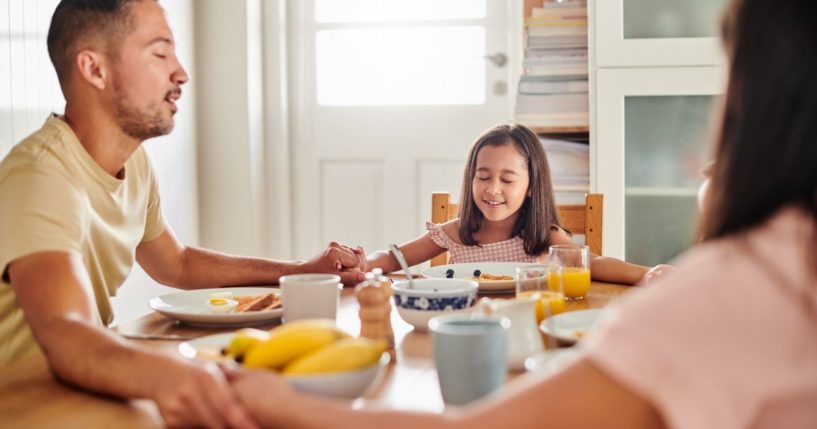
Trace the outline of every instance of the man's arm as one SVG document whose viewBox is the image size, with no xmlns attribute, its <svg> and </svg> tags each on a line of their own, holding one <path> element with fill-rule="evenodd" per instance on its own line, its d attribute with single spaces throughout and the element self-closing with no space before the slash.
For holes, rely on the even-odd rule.
<svg viewBox="0 0 817 429">
<path fill-rule="evenodd" d="M 162 415 L 169 425 L 186 425 L 256 427 L 217 368 L 209 368 L 167 355 L 162 355 L 115 336 L 98 322 L 91 284 L 80 256 L 63 252 L 43 252 L 22 257 L 9 264 L 8 271 L 16 298 L 36 339 L 43 350 L 53 373 L 64 381 L 94 391 L 125 398 L 147 398 L 155 401 Z"/>
<path fill-rule="evenodd" d="M 332 273 L 340 275 L 344 284 L 354 284 L 363 280 L 363 275 L 358 268 L 362 265 L 363 255 L 347 247 L 333 242 L 319 255 L 308 261 L 279 261 L 267 259 L 235 256 L 183 245 L 175 236 L 168 225 L 163 233 L 153 240 L 143 242 L 136 248 L 136 260 L 154 280 L 166 285 L 186 289 L 195 289 L 228 286 L 251 285 L 277 283 L 280 276 L 296 273 Z"/>
</svg>

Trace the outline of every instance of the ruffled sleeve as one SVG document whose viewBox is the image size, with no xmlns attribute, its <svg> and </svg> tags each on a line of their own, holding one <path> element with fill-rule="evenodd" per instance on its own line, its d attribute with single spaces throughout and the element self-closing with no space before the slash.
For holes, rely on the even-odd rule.
<svg viewBox="0 0 817 429">
<path fill-rule="evenodd" d="M 451 249 L 455 243 L 446 233 L 443 229 L 442 224 L 437 224 L 430 222 L 426 222 L 426 228 L 429 232 L 434 243 L 443 248 L 447 249 Z"/>
</svg>

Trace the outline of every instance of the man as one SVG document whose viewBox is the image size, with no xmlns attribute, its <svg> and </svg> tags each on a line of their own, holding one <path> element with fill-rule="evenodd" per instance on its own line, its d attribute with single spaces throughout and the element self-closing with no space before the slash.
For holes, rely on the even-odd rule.
<svg viewBox="0 0 817 429">
<path fill-rule="evenodd" d="M 104 328 L 113 319 L 110 298 L 128 275 L 135 260 L 159 283 L 182 288 L 198 288 L 275 282 L 283 274 L 298 272 L 340 272 L 347 283 L 359 279 L 360 255 L 348 248 L 332 243 L 322 254 L 306 262 L 286 262 L 230 256 L 182 245 L 162 217 L 157 183 L 141 141 L 171 132 L 179 96 L 188 76 L 176 57 L 173 37 L 161 7 L 155 0 L 62 0 L 53 15 L 47 45 L 66 100 L 65 116 L 50 116 L 43 127 L 14 148 L 0 165 L 0 363 L 43 352 L 54 374 L 65 381 L 95 391 L 126 398 L 148 398 L 154 400 L 168 424 L 250 427 L 254 425 L 220 371 L 157 353 L 121 339 Z"/>
</svg>

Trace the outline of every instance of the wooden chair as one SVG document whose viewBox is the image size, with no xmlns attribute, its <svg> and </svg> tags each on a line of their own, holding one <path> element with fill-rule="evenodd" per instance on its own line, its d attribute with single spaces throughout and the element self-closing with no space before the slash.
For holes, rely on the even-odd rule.
<svg viewBox="0 0 817 429">
<path fill-rule="evenodd" d="M 585 238 L 585 244 L 589 246 L 591 254 L 601 255 L 602 249 L 602 239 L 603 194 L 593 194 L 587 193 L 585 197 L 585 204 L 569 205 L 558 205 L 558 210 L 561 226 L 573 233 L 584 234 Z M 432 211 L 431 222 L 436 223 L 443 223 L 456 217 L 458 209 L 458 204 L 450 201 L 450 192 L 433 192 L 432 197 Z M 447 252 L 432 259 L 431 266 L 444 265 L 449 260 Z"/>
</svg>

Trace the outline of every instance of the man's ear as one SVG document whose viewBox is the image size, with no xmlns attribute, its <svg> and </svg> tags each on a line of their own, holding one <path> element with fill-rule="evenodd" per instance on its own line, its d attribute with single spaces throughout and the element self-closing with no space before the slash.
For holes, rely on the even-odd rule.
<svg viewBox="0 0 817 429">
<path fill-rule="evenodd" d="M 108 65 L 104 56 L 97 52 L 89 50 L 83 50 L 78 53 L 76 57 L 76 63 L 80 76 L 86 81 L 98 89 L 102 90 L 106 88 L 107 83 Z"/>
</svg>

